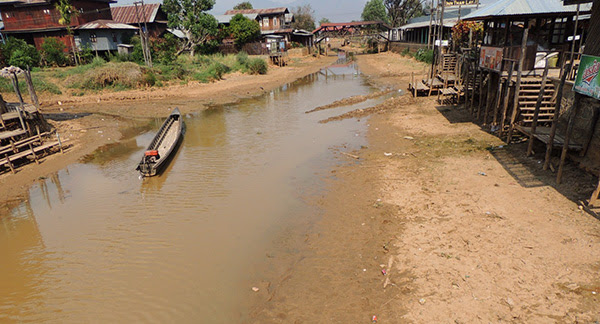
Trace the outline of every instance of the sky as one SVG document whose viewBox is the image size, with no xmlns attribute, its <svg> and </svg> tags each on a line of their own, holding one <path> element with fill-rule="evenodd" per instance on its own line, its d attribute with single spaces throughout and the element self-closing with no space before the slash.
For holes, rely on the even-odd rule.
<svg viewBox="0 0 600 324">
<path fill-rule="evenodd" d="M 254 8 L 288 7 L 290 10 L 298 5 L 310 4 L 315 11 L 315 15 L 317 23 L 323 16 L 333 22 L 348 22 L 354 20 L 359 20 L 365 4 L 368 0 L 249 0 Z M 211 13 L 215 15 L 223 13 L 244 0 L 216 0 L 216 4 Z M 118 3 L 113 5 L 124 5 L 133 3 L 134 0 L 118 0 Z M 481 4 L 491 3 L 499 0 L 480 0 Z M 160 0 L 147 0 L 148 3 L 162 2 Z"/>
</svg>

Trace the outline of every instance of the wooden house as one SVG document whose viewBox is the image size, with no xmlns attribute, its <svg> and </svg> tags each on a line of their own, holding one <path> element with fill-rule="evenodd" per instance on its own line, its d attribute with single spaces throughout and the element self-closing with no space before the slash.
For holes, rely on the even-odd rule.
<svg viewBox="0 0 600 324">
<path fill-rule="evenodd" d="M 272 34 L 291 33 L 291 24 L 293 21 L 293 15 L 290 14 L 288 8 L 282 7 L 277 8 L 254 9 L 234 10 L 229 10 L 225 12 L 225 15 L 230 15 L 232 16 L 237 14 L 250 15 L 256 15 L 256 19 L 261 27 L 261 33 L 264 35 Z"/>
<path fill-rule="evenodd" d="M 96 52 L 113 52 L 119 49 L 118 45 L 131 38 L 138 30 L 138 28 L 127 24 L 119 23 L 109 20 L 95 20 L 95 21 L 81 25 L 75 28 L 76 32 L 75 38 L 75 42 L 78 48 L 82 48 L 87 47 Z"/>
<path fill-rule="evenodd" d="M 60 40 L 70 49 L 74 41 L 73 37 L 68 35 L 66 26 L 59 23 L 60 15 L 55 7 L 57 0 L 15 0 L 13 1 L 4 1 L 0 2 L 0 11 L 4 26 L 3 35 L 16 37 L 24 40 L 40 49 L 45 37 L 52 37 Z M 73 0 L 72 5 L 77 9 L 78 13 L 71 21 L 70 27 L 75 28 L 81 25 L 97 20 L 112 20 L 109 4 L 117 1 L 111 0 Z"/>
<path fill-rule="evenodd" d="M 150 37 L 160 37 L 167 29 L 167 25 L 168 19 L 166 14 L 162 9 L 162 3 L 154 3 L 152 4 L 147 4 L 135 6 L 136 5 L 122 6 L 117 6 L 111 7 L 112 18 L 115 22 L 130 25 L 141 28 L 148 28 L 148 33 Z"/>
</svg>

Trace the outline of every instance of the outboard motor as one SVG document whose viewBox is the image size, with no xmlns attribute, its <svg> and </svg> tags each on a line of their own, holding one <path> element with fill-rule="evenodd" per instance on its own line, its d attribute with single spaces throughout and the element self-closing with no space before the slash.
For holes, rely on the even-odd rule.
<svg viewBox="0 0 600 324">
<path fill-rule="evenodd" d="M 148 163 L 156 163 L 160 158 L 159 154 L 157 150 L 151 150 L 145 152 L 145 162 Z"/>
</svg>

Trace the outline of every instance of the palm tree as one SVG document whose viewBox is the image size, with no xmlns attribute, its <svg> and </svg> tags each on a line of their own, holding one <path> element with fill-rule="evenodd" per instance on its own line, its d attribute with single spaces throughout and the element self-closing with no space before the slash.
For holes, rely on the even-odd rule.
<svg viewBox="0 0 600 324">
<path fill-rule="evenodd" d="M 72 49 L 75 63 L 79 64 L 77 57 L 77 53 L 76 49 L 72 30 L 70 25 L 73 18 L 78 15 L 76 8 L 71 4 L 69 0 L 59 0 L 55 6 L 56 10 L 59 12 L 60 16 L 59 20 L 59 24 L 66 25 L 67 32 L 71 39 Z"/>
</svg>

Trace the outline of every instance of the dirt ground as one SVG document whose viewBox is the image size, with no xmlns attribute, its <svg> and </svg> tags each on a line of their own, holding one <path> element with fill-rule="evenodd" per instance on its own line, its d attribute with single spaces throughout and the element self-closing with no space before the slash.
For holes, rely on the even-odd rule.
<svg viewBox="0 0 600 324">
<path fill-rule="evenodd" d="M 226 75 L 224 80 L 207 84 L 192 82 L 186 85 L 176 85 L 168 87 L 117 92 L 101 92 L 96 95 L 77 97 L 65 95 L 41 97 L 41 110 L 49 118 L 49 122 L 55 126 L 66 149 L 64 154 L 58 153 L 42 158 L 39 165 L 32 164 L 18 168 L 17 173 L 4 172 L 0 177 L 0 208 L 10 209 L 22 199 L 29 188 L 36 180 L 76 162 L 97 149 L 118 141 L 139 132 L 140 128 L 148 127 L 152 118 L 162 118 L 168 115 L 175 107 L 179 107 L 183 114 L 204 109 L 210 105 L 234 102 L 247 97 L 256 96 L 307 75 L 316 72 L 321 68 L 334 62 L 338 58 L 334 56 L 315 58 L 310 55 L 299 58 L 292 58 L 289 66 L 281 67 L 270 65 L 267 75 L 249 75 L 237 73 Z M 15 100 L 10 94 L 3 94 L 6 101 Z"/>
<path fill-rule="evenodd" d="M 591 323 L 600 321 L 600 280 L 597 275 L 600 268 L 600 222 L 578 208 L 577 200 L 589 197 L 597 179 L 568 164 L 564 184 L 555 186 L 554 174 L 541 168 L 541 153 L 527 159 L 524 144 L 507 145 L 472 123 L 468 112 L 460 107 L 439 106 L 432 98 L 404 97 L 390 99 L 370 111 L 369 146 L 350 153 L 359 157 L 358 163 L 345 154 L 339 157 L 349 162 L 332 171 L 327 192 L 314 200 L 322 210 L 322 218 L 305 236 L 296 258 L 261 286 L 250 323 L 368 323 L 376 317 L 379 323 Z M 412 71 L 419 72 L 424 65 L 391 53 L 359 57 L 358 62 L 363 72 L 369 74 L 373 84 L 405 86 Z M 364 112 L 356 112 L 355 117 L 364 116 Z"/>
</svg>

